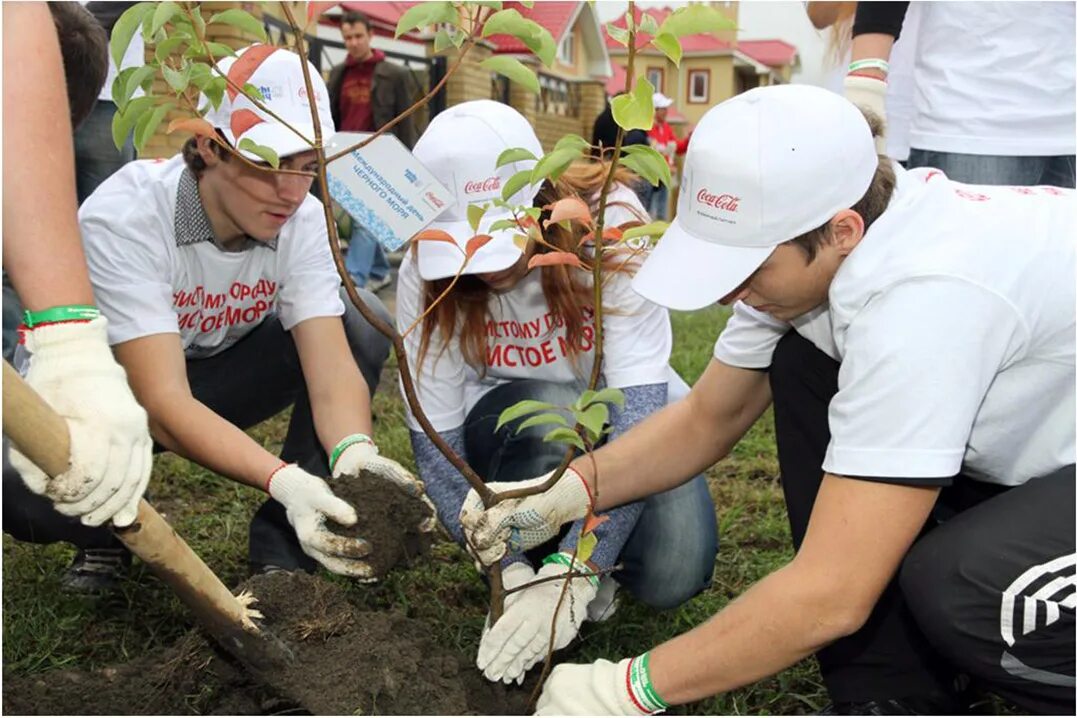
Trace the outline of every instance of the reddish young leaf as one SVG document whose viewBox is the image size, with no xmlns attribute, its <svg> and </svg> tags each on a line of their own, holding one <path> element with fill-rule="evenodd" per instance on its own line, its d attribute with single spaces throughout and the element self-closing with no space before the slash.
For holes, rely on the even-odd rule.
<svg viewBox="0 0 1077 718">
<path fill-rule="evenodd" d="M 570 265 L 579 268 L 583 268 L 582 264 L 578 256 L 572 253 L 566 252 L 546 252 L 548 253 L 537 254 L 530 259 L 528 265 L 529 269 L 542 266 Z"/>
<path fill-rule="evenodd" d="M 308 23 L 313 20 L 317 16 L 319 16 L 327 10 L 339 4 L 335 2 L 307 2 L 307 19 Z"/>
<path fill-rule="evenodd" d="M 618 242 L 622 239 L 623 233 L 619 228 L 614 227 L 610 228 L 604 228 L 603 233 L 604 242 L 609 243 L 613 243 Z M 581 238 L 580 242 L 581 244 L 593 241 L 594 237 L 594 232 L 589 232 Z"/>
<path fill-rule="evenodd" d="M 538 228 L 538 224 L 536 220 L 532 217 L 526 214 L 523 218 L 518 221 L 520 227 L 526 230 L 532 228 Z"/>
<path fill-rule="evenodd" d="M 474 236 L 466 243 L 465 254 L 467 258 L 471 258 L 474 254 L 492 239 L 492 236 L 487 234 L 483 234 Z"/>
<path fill-rule="evenodd" d="M 413 237 L 413 241 L 436 241 L 447 242 L 456 246 L 455 240 L 446 232 L 442 230 L 432 229 L 427 229 L 418 233 Z"/>
<path fill-rule="evenodd" d="M 607 514 L 597 515 L 590 511 L 585 518 L 583 529 L 584 534 L 592 533 L 595 529 L 610 519 Z"/>
<path fill-rule="evenodd" d="M 170 134 L 177 130 L 191 133 L 197 136 L 213 136 L 215 131 L 212 125 L 202 118 L 182 118 L 171 121 L 167 128 L 167 133 Z"/>
<path fill-rule="evenodd" d="M 547 227 L 552 223 L 568 220 L 576 220 L 587 226 L 591 226 L 593 222 L 589 208 L 582 200 L 574 197 L 566 197 L 544 208 L 552 210 L 549 218 L 543 222 L 543 226 Z"/>
</svg>

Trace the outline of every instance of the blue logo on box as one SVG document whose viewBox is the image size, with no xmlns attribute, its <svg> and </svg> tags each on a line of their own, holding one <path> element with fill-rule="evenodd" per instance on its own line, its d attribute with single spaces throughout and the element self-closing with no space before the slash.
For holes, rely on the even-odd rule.
<svg viewBox="0 0 1077 718">
<path fill-rule="evenodd" d="M 409 169 L 405 169 L 404 174 L 406 179 L 413 184 L 418 184 L 418 177 L 413 171 Z"/>
</svg>

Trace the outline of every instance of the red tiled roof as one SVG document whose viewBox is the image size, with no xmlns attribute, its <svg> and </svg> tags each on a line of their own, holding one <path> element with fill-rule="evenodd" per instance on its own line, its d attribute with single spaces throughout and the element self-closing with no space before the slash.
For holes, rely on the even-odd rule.
<svg viewBox="0 0 1077 718">
<path fill-rule="evenodd" d="M 766 39 L 764 40 L 743 40 L 738 43 L 737 49 L 761 64 L 774 67 L 793 64 L 797 56 L 797 47 L 783 40 L 777 39 Z"/>
<path fill-rule="evenodd" d="M 615 61 L 610 63 L 613 72 L 612 76 L 606 80 L 605 86 L 607 94 L 613 95 L 624 90 L 627 73 L 626 69 Z"/>
<path fill-rule="evenodd" d="M 516 10 L 525 17 L 535 21 L 550 32 L 555 42 L 559 43 L 567 31 L 571 30 L 569 23 L 576 14 L 580 1 L 549 1 L 545 2 L 535 2 L 532 8 L 527 8 L 518 2 L 504 2 L 503 8 Z M 526 45 L 513 36 L 501 34 L 486 38 L 495 46 L 494 53 L 529 53 Z"/>
<path fill-rule="evenodd" d="M 418 2 L 405 2 L 377 1 L 371 2 L 363 1 L 361 2 L 340 2 L 339 6 L 343 12 L 356 11 L 366 15 L 371 21 L 373 34 L 383 36 L 393 37 L 397 23 L 403 14 Z M 321 15 L 321 22 L 327 24 L 337 24 L 339 17 L 333 18 L 331 16 Z M 401 39 L 419 41 L 413 31 L 403 35 Z"/>
<path fill-rule="evenodd" d="M 730 44 L 710 34 L 694 34 L 680 37 L 680 41 L 683 53 L 689 53 L 723 52 L 732 48 Z M 673 12 L 673 8 L 667 7 L 641 9 L 637 7 L 634 13 L 634 17 L 638 26 L 643 12 L 653 17 L 659 26 Z M 603 25 L 603 34 L 608 49 L 624 49 L 623 45 L 611 38 Z M 636 50 L 642 49 L 651 40 L 651 36 L 640 32 L 636 37 Z M 625 28 L 624 16 L 622 15 L 612 23 L 619 28 Z"/>
</svg>

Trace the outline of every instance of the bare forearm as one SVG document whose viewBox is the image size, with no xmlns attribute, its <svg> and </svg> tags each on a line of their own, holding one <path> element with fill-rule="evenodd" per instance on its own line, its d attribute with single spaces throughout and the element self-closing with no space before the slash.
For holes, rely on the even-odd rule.
<svg viewBox="0 0 1077 718">
<path fill-rule="evenodd" d="M 328 455 L 341 439 L 352 434 L 361 433 L 371 436 L 373 432 L 371 418 L 370 394 L 361 376 L 353 362 L 350 367 L 342 367 L 342 371 L 329 375 L 335 378 L 331 386 L 313 390 L 310 397 L 315 429 L 321 444 Z"/>
<path fill-rule="evenodd" d="M 244 432 L 192 397 L 169 402 L 168 411 L 155 411 L 149 408 L 151 432 L 156 440 L 171 451 L 228 478 L 264 490 L 267 478 L 281 463 L 280 459 L 265 449 Z"/>
<path fill-rule="evenodd" d="M 651 653 L 650 667 L 652 679 L 659 695 L 672 704 L 682 704 L 734 689 L 774 674 L 794 664 L 852 630 L 851 617 L 841 614 L 841 601 L 827 600 L 828 590 L 815 588 L 813 582 L 800 580 L 792 564 L 769 575 L 704 624 L 657 647 Z"/>
</svg>

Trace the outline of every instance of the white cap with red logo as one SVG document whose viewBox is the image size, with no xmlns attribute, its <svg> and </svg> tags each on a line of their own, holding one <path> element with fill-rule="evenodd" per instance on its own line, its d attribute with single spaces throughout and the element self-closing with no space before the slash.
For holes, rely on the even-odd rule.
<svg viewBox="0 0 1077 718">
<path fill-rule="evenodd" d="M 263 97 L 262 104 L 308 139 L 314 140 L 314 127 L 299 55 L 286 49 L 263 44 L 255 44 L 242 49 L 233 57 L 225 58 L 217 64 L 220 69 L 238 88 L 249 84 L 257 88 Z M 236 149 L 243 139 L 272 148 L 281 158 L 312 149 L 303 139 L 279 121 L 261 110 L 249 98 L 228 87 L 219 108 L 208 113 L 205 119 L 219 129 Z M 335 134 L 326 86 L 319 72 L 308 62 L 324 143 Z M 254 161 L 262 160 L 250 151 L 240 151 L 244 156 Z"/>
<path fill-rule="evenodd" d="M 452 191 L 457 200 L 438 216 L 428 229 L 445 231 L 455 240 L 456 246 L 434 241 L 421 242 L 418 252 L 419 275 L 426 281 L 455 276 L 465 258 L 464 250 L 469 239 L 477 234 L 489 234 L 493 238 L 473 255 L 463 273 L 470 274 L 496 272 L 508 268 L 520 258 L 522 251 L 512 239 L 522 232 L 518 229 L 488 230 L 494 222 L 513 217 L 509 210 L 492 207 L 484 214 L 477 231 L 472 230 L 467 218 L 468 204 L 484 204 L 501 197 L 502 188 L 515 173 L 534 168 L 535 160 L 522 160 L 495 167 L 497 158 L 508 148 L 524 148 L 537 157 L 543 156 L 542 147 L 530 123 L 513 107 L 491 100 L 475 100 L 452 106 L 433 118 L 413 149 L 414 156 L 444 185 Z M 540 186 L 528 184 L 507 200 L 513 205 L 531 206 Z"/>
<path fill-rule="evenodd" d="M 677 215 L 632 282 L 640 295 L 658 304 L 678 310 L 693 310 L 709 305 L 733 291 L 763 263 L 776 246 L 824 224 L 839 211 L 853 206 L 867 192 L 879 162 L 870 129 L 861 111 L 838 94 L 808 85 L 781 85 L 754 89 L 716 105 L 701 118 L 689 143 L 677 207 Z"/>
</svg>

